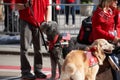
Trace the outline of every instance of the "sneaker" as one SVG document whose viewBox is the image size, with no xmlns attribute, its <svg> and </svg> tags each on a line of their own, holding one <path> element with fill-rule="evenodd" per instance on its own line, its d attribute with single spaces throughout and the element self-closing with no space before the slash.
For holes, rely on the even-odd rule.
<svg viewBox="0 0 120 80">
<path fill-rule="evenodd" d="M 23 73 L 21 77 L 22 79 L 33 80 L 35 79 L 35 76 L 31 73 Z"/>
<path fill-rule="evenodd" d="M 39 71 L 35 72 L 36 79 L 37 78 L 41 78 L 42 79 L 47 77 L 45 74 Z"/>
<path fill-rule="evenodd" d="M 66 25 L 65 23 L 65 27 L 68 27 L 67 23 Z"/>
<path fill-rule="evenodd" d="M 119 66 L 118 58 L 114 56 L 108 56 L 108 60 L 111 66 L 114 70 L 120 71 Z"/>
<path fill-rule="evenodd" d="M 72 27 L 74 28 L 75 26 L 73 23 Z"/>
</svg>

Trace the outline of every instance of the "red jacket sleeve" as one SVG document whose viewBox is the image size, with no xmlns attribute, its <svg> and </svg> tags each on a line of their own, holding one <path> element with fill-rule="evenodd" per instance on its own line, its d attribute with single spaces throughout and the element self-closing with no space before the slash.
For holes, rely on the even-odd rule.
<svg viewBox="0 0 120 80">
<path fill-rule="evenodd" d="M 117 34 L 117 35 L 120 39 L 120 10 L 117 15 L 115 17 L 115 22 Z"/>
</svg>

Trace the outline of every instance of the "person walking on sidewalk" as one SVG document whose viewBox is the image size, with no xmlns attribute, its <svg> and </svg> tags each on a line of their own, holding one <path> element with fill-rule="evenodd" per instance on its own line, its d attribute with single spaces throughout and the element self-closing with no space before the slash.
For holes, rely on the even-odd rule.
<svg viewBox="0 0 120 80">
<path fill-rule="evenodd" d="M 20 52 L 21 50 L 20 54 L 21 70 L 21 76 L 22 74 L 21 78 L 24 79 L 29 79 L 42 78 L 46 78 L 47 76 L 41 71 L 43 66 L 42 53 L 40 52 L 41 50 L 40 44 L 41 44 L 40 40 L 41 38 L 39 29 L 38 29 L 41 23 L 45 21 L 49 21 L 49 18 L 47 18 L 52 16 L 48 16 L 50 7 L 49 6 L 49 0 L 14 0 L 15 5 L 16 9 L 20 10 L 19 11 L 20 17 L 20 29 L 21 27 L 20 34 Z M 31 67 L 27 57 L 28 49 L 32 41 L 33 45 L 34 51 L 34 74 L 35 74 L 34 76 L 31 72 Z"/>
<path fill-rule="evenodd" d="M 65 2 L 66 4 L 70 4 L 70 5 L 65 5 L 65 9 L 66 21 L 65 27 L 67 27 L 69 24 L 69 15 L 71 12 L 72 18 L 72 27 L 75 27 L 75 9 L 74 5 L 71 4 L 74 4 L 75 2 L 75 0 L 65 0 Z"/>
</svg>

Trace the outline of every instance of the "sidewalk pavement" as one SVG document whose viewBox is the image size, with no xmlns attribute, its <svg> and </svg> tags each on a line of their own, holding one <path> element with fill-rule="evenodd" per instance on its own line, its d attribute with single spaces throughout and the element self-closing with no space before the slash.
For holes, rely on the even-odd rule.
<svg viewBox="0 0 120 80">
<path fill-rule="evenodd" d="M 0 80 L 20 80 L 21 73 L 20 75 L 21 72 L 20 69 L 20 56 L 19 55 L 15 55 L 7 54 L 8 55 L 4 54 L 0 54 Z M 51 74 L 51 69 L 50 58 L 47 56 L 43 56 L 43 67 L 42 72 L 44 72 L 47 76 L 47 78 L 50 78 Z M 34 60 L 32 55 L 28 55 L 28 58 L 32 67 L 32 74 L 33 72 L 33 60 Z M 40 80 L 42 79 L 38 79 L 36 80 Z M 57 76 L 58 78 L 58 73 Z"/>
<path fill-rule="evenodd" d="M 0 45 L 0 80 L 19 80 L 21 79 L 17 79 L 21 76 L 20 73 L 20 59 L 19 61 L 20 57 L 19 59 L 20 55 L 19 57 L 20 51 L 20 45 L 19 43 L 13 44 L 6 44 L 8 43 L 7 41 L 5 45 L 4 43 L 3 45 L 0 41 L 1 44 Z M 50 66 L 49 52 L 48 54 L 44 46 L 41 47 L 41 52 L 43 55 L 43 72 L 50 77 L 51 73 L 51 66 L 50 68 L 51 64 Z M 31 66 L 33 66 L 33 55 L 34 53 L 33 48 L 31 45 L 28 51 L 29 53 L 28 55 Z M 6 39 L 3 39 L 3 43 L 5 42 L 4 40 Z M 0 40 L 1 42 L 1 37 L 0 35 Z"/>
<path fill-rule="evenodd" d="M 0 45 L 0 80 L 20 80 L 21 73 L 20 68 L 20 56 L 19 53 L 20 55 L 20 50 L 19 46 L 20 48 L 19 44 L 15 45 Z M 51 74 L 51 67 L 49 55 L 46 51 L 44 47 L 45 46 L 42 46 L 43 60 L 43 67 L 42 71 L 47 75 L 47 78 L 49 78 Z M 32 74 L 33 72 L 33 59 L 34 61 L 33 57 L 32 53 L 33 55 L 33 49 L 31 48 L 29 49 L 30 55 L 28 55 L 29 61 L 32 67 Z M 42 79 L 38 79 L 36 80 L 40 80 Z"/>
</svg>

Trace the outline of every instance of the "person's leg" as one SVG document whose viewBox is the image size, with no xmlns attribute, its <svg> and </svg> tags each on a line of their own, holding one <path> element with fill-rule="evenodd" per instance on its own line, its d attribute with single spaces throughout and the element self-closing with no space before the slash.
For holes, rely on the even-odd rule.
<svg viewBox="0 0 120 80">
<path fill-rule="evenodd" d="M 28 60 L 26 54 L 27 56 L 29 46 L 31 42 L 31 32 L 29 28 L 29 24 L 26 22 L 22 20 L 20 20 L 20 25 L 21 29 L 20 32 L 21 30 L 20 35 L 20 56 L 21 70 L 22 78 L 33 79 L 36 77 L 32 75 L 31 72 L 31 67 Z"/>
<path fill-rule="evenodd" d="M 46 78 L 46 75 L 41 72 L 42 66 L 43 66 L 42 53 L 40 52 L 41 50 L 41 46 L 42 42 L 41 44 L 41 38 L 40 33 L 38 29 L 39 28 L 32 27 L 32 40 L 35 54 L 34 52 L 34 72 L 36 77 L 39 78 Z"/>
<path fill-rule="evenodd" d="M 112 76 L 113 76 L 113 80 L 119 80 L 120 78 L 120 72 L 115 70 L 111 68 Z"/>
<path fill-rule="evenodd" d="M 72 20 L 72 24 L 75 25 L 75 10 L 74 6 L 71 6 L 71 10 Z"/>
<path fill-rule="evenodd" d="M 111 70 L 113 78 L 113 80 L 119 80 L 120 78 L 120 71 L 117 71 L 112 68 Z M 120 62 L 120 55 L 118 53 L 116 56 L 118 58 L 119 63 Z M 119 67 L 120 65 L 118 62 L 119 66 L 118 64 Z M 115 50 L 115 52 L 116 52 L 116 51 Z"/>
<path fill-rule="evenodd" d="M 7 10 L 8 6 L 6 5 L 4 5 L 4 15 L 5 13 L 4 25 L 5 26 L 4 31 L 5 33 L 7 30 L 8 19 L 7 21 L 8 14 L 7 16 L 8 11 Z"/>
<path fill-rule="evenodd" d="M 69 14 L 69 6 L 65 6 L 65 11 L 66 19 L 66 23 L 68 26 L 68 22 Z"/>
<path fill-rule="evenodd" d="M 108 60 L 111 65 L 111 67 L 115 70 L 120 71 L 119 66 L 119 61 L 117 56 L 115 56 L 117 55 L 113 53 L 110 55 L 108 55 Z"/>
<path fill-rule="evenodd" d="M 52 8 L 52 20 L 58 22 L 57 17 L 57 13 L 56 6 L 53 5 Z"/>
</svg>

